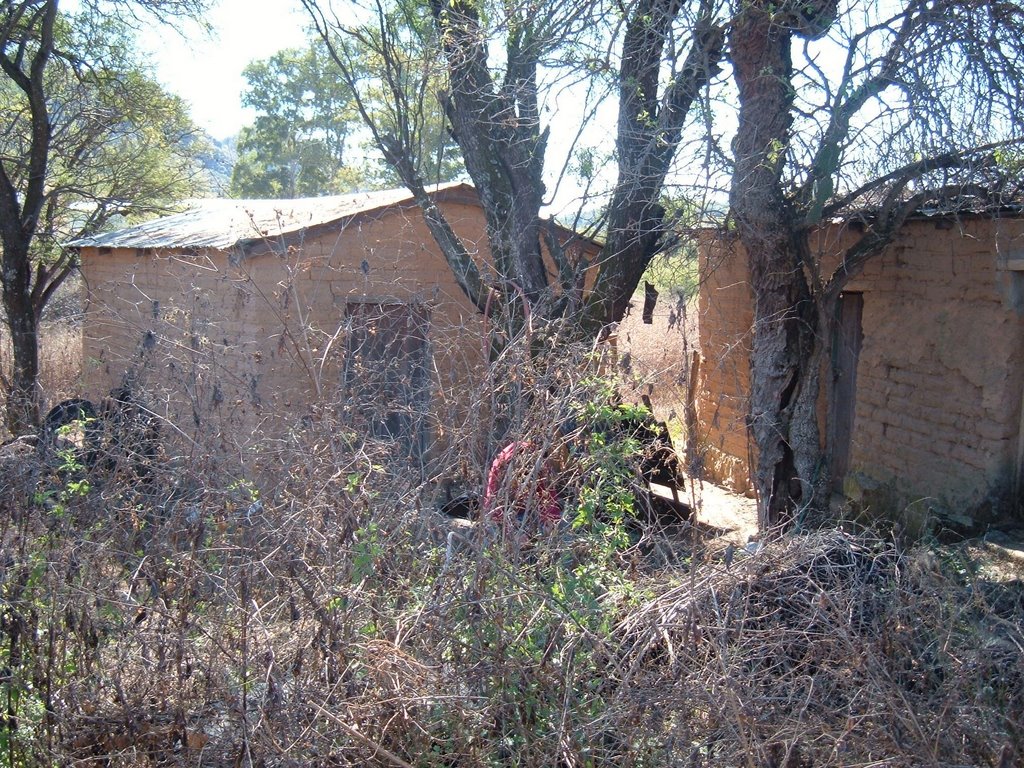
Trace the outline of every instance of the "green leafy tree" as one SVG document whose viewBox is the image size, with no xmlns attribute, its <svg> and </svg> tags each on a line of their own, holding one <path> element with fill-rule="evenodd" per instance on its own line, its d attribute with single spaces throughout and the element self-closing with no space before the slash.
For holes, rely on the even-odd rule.
<svg viewBox="0 0 1024 768">
<path fill-rule="evenodd" d="M 373 46 L 361 41 L 350 42 L 352 82 L 340 77 L 327 45 L 318 37 L 314 37 L 307 48 L 284 50 L 265 60 L 253 62 L 243 71 L 248 83 L 242 102 L 259 112 L 253 124 L 241 130 L 238 141 L 238 161 L 233 169 L 231 191 L 237 197 L 294 197 L 330 194 L 356 188 L 397 186 L 402 181 L 366 138 L 352 85 L 358 82 L 366 108 L 382 123 L 393 122 L 393 114 L 379 78 L 380 60 Z M 423 113 L 421 124 L 417 126 L 427 176 L 435 181 L 452 180 L 463 170 L 451 147 L 453 143 L 445 128 L 443 116 L 435 100 Z"/>
<path fill-rule="evenodd" d="M 160 19 L 201 12 L 204 0 L 149 0 L 131 3 L 80 3 L 75 14 L 62 14 L 56 0 L 20 0 L 0 3 L 0 235 L 0 288 L 13 351 L 11 375 L 4 379 L 7 427 L 14 435 L 29 432 L 40 422 L 38 339 L 39 319 L 49 299 L 75 268 L 75 255 L 61 244 L 96 231 L 111 223 L 167 210 L 173 201 L 199 190 L 202 177 L 192 159 L 196 144 L 186 140 L 193 130 L 181 100 L 168 95 L 146 77 L 131 51 L 131 29 L 117 19 L 148 14 Z"/>
<path fill-rule="evenodd" d="M 408 150 L 407 159 L 427 184 L 435 184 L 453 180 L 466 172 L 457 142 L 450 129 L 439 95 L 447 90 L 446 71 L 438 65 L 438 51 L 433 43 L 433 23 L 428 6 L 415 1 L 398 3 L 392 9 L 379 9 L 381 24 L 346 29 L 344 34 L 332 37 L 327 48 L 332 55 L 344 57 L 343 78 L 354 95 L 359 125 L 368 120 L 372 135 L 363 143 L 369 160 L 364 173 L 372 184 L 387 187 L 401 186 L 405 183 L 401 172 L 381 149 L 379 135 L 399 137 Z"/>
<path fill-rule="evenodd" d="M 355 117 L 350 89 L 337 78 L 323 44 L 314 41 L 308 48 L 283 50 L 266 60 L 253 62 L 243 72 L 248 84 L 242 102 L 259 113 L 252 125 L 242 129 L 238 141 L 238 160 L 233 170 L 231 192 L 238 197 L 285 198 L 329 194 L 349 185 L 344 170 Z"/>
</svg>

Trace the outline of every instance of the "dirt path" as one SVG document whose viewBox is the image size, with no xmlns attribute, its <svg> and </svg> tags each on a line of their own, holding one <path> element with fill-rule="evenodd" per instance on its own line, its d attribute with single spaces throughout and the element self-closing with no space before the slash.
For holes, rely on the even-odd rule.
<svg viewBox="0 0 1024 768">
<path fill-rule="evenodd" d="M 743 546 L 757 533 L 757 516 L 755 500 L 734 494 L 708 482 L 696 483 L 693 492 L 696 524 L 716 530 L 715 538 L 720 539 L 722 543 Z"/>
<path fill-rule="evenodd" d="M 651 399 L 656 418 L 668 422 L 678 449 L 683 439 L 683 416 L 687 389 L 688 357 L 697 347 L 699 337 L 698 316 L 695 304 L 684 307 L 677 298 L 663 292 L 656 306 L 651 325 L 642 322 L 642 296 L 635 302 L 632 310 L 619 325 L 617 340 L 625 398 L 637 400 L 646 393 Z M 696 511 L 696 525 L 711 548 L 745 545 L 757 531 L 755 501 L 707 482 L 694 481 L 688 477 L 688 502 Z"/>
</svg>

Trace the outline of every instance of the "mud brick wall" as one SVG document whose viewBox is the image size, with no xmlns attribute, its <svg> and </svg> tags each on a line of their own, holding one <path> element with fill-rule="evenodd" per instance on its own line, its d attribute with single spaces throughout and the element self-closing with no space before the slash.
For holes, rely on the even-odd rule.
<svg viewBox="0 0 1024 768">
<path fill-rule="evenodd" d="M 707 231 L 701 234 L 699 244 L 700 282 L 699 301 L 700 375 L 696 399 L 698 422 L 697 440 L 705 475 L 739 493 L 752 491 L 751 475 L 749 467 L 750 449 L 746 427 L 749 387 L 749 357 L 752 338 L 753 310 L 746 262 L 738 246 L 732 238 Z"/>
<path fill-rule="evenodd" d="M 257 440 L 339 394 L 346 329 L 346 307 L 353 302 L 379 303 L 412 302 L 425 306 L 429 320 L 429 367 L 435 436 L 473 420 L 467 393 L 476 383 L 485 355 L 480 315 L 460 290 L 417 210 L 397 208 L 348 220 L 278 253 L 265 249 L 245 256 L 219 251 L 191 252 L 85 248 L 82 253 L 86 308 L 83 336 L 85 397 L 100 398 L 127 378 L 146 392 L 153 406 L 186 435 L 223 431 L 227 447 Z M 472 249 L 486 243 L 480 207 L 446 202 L 442 207 L 456 231 Z"/>
<path fill-rule="evenodd" d="M 1024 387 L 1024 274 L 1017 269 L 1024 254 L 1024 222 L 1019 218 L 918 219 L 908 223 L 895 242 L 846 287 L 863 295 L 863 340 L 859 358 L 849 474 L 844 489 L 855 497 L 867 489 L 885 488 L 893 506 L 947 510 L 982 521 L 1013 509 L 1018 488 L 1021 456 L 1021 406 Z M 699 242 L 704 281 L 700 293 L 700 332 L 703 376 L 698 393 L 698 414 L 708 475 L 741 491 L 750 489 L 749 461 L 752 455 L 745 428 L 749 382 L 749 349 L 752 313 L 745 255 L 736 240 L 706 231 Z M 853 235 L 837 225 L 818 233 L 812 245 L 826 265 L 834 265 Z"/>
</svg>

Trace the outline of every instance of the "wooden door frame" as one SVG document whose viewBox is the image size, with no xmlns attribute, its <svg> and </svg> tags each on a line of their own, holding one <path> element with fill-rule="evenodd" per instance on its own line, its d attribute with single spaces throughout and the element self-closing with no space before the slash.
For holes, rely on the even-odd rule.
<svg viewBox="0 0 1024 768">
<path fill-rule="evenodd" d="M 863 339 L 863 292 L 846 291 L 840 294 L 832 342 L 830 400 L 828 410 L 828 445 L 830 449 L 830 484 L 833 492 L 841 492 L 844 479 L 850 468 L 850 460 L 854 427 L 857 385 L 857 370 Z"/>
</svg>

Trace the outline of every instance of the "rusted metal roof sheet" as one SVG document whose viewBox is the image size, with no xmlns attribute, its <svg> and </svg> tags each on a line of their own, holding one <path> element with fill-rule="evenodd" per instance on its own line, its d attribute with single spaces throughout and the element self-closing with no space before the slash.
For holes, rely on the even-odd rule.
<svg viewBox="0 0 1024 768">
<path fill-rule="evenodd" d="M 352 216 L 412 202 L 412 196 L 406 188 L 381 191 L 315 198 L 266 200 L 208 199 L 196 200 L 183 212 L 110 233 L 80 239 L 69 243 L 69 247 L 137 248 L 142 249 L 206 248 L 228 250 L 264 239 L 271 239 L 341 220 Z M 476 193 L 469 184 L 454 182 L 430 189 L 432 193 L 459 192 Z"/>
</svg>

